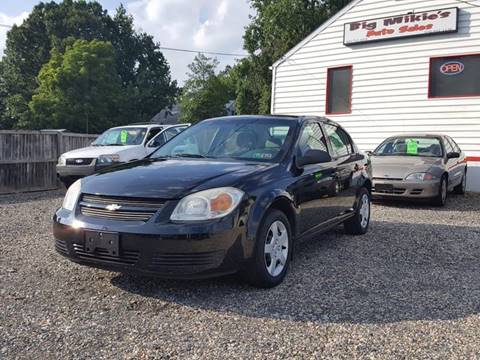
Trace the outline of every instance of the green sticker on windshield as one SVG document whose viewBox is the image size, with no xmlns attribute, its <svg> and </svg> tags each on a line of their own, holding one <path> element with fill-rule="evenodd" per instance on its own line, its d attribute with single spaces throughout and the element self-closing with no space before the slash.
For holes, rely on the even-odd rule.
<svg viewBox="0 0 480 360">
<path fill-rule="evenodd" d="M 128 132 L 126 130 L 122 130 L 120 136 L 121 143 L 124 144 L 127 142 L 128 136 Z"/>
<path fill-rule="evenodd" d="M 418 143 L 416 140 L 412 139 L 408 139 L 406 140 L 407 150 L 407 154 L 416 155 L 418 155 Z"/>
</svg>

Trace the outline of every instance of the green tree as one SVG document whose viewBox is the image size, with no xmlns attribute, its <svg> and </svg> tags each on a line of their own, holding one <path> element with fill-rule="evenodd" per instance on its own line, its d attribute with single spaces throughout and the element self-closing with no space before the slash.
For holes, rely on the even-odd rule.
<svg viewBox="0 0 480 360">
<path fill-rule="evenodd" d="M 61 54 L 78 39 L 108 41 L 113 45 L 114 51 L 115 67 L 121 80 L 121 86 L 130 93 L 129 107 L 124 110 L 128 112 L 130 121 L 145 120 L 152 116 L 166 106 L 172 104 L 177 91 L 176 83 L 171 80 L 169 67 L 159 48 L 150 36 L 135 31 L 132 18 L 126 12 L 124 7 L 120 6 L 112 18 L 97 1 L 65 0 L 60 3 L 51 2 L 41 3 L 34 7 L 28 18 L 19 26 L 15 26 L 8 32 L 5 51 L 0 68 L 0 109 L 5 109 L 0 116 L 0 127 L 30 127 L 31 115 L 28 105 L 38 84 L 38 75 L 43 65 L 49 61 L 53 49 Z"/>
<path fill-rule="evenodd" d="M 188 78 L 183 88 L 180 98 L 181 120 L 185 122 L 196 122 L 208 118 L 226 115 L 226 105 L 229 100 L 233 100 L 235 96 L 235 85 L 231 78 L 229 69 L 218 74 L 216 72 L 219 63 L 217 59 L 209 58 L 202 54 L 198 54 L 189 66 Z"/>
<path fill-rule="evenodd" d="M 122 106 L 125 102 L 124 92 L 116 67 L 115 52 L 113 47 L 110 43 L 96 40 L 89 41 L 83 40 L 77 40 L 71 47 L 67 47 L 64 55 L 54 48 L 50 61 L 42 67 L 38 78 L 39 86 L 29 104 L 31 115 L 30 127 L 38 129 L 47 127 L 66 128 L 73 131 L 98 133 L 112 126 L 122 123 Z"/>
<path fill-rule="evenodd" d="M 244 37 L 244 48 L 249 52 L 250 56 L 239 63 L 235 70 L 239 80 L 237 87 L 237 112 L 242 113 L 258 113 L 265 114 L 270 112 L 271 85 L 272 77 L 269 67 L 299 42 L 351 1 L 349 0 L 251 0 L 251 5 L 255 12 L 251 22 L 247 27 Z"/>
</svg>

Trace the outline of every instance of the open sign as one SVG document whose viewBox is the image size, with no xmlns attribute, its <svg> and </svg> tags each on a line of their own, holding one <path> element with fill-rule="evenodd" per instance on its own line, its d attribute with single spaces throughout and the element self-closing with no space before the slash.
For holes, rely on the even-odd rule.
<svg viewBox="0 0 480 360">
<path fill-rule="evenodd" d="M 456 75 L 460 74 L 464 71 L 465 67 L 466 66 L 462 63 L 458 61 L 450 61 L 441 65 L 440 70 L 442 74 L 451 76 L 452 75 Z"/>
</svg>

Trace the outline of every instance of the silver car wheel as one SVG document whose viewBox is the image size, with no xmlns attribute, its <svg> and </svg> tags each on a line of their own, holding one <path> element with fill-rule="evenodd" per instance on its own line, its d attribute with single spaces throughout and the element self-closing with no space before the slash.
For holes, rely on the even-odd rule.
<svg viewBox="0 0 480 360">
<path fill-rule="evenodd" d="M 265 263 L 268 272 L 271 276 L 275 277 L 281 274 L 286 264 L 289 252 L 289 238 L 287 229 L 284 223 L 278 220 L 272 223 L 268 231 L 264 249 Z"/>
<path fill-rule="evenodd" d="M 361 224 L 362 228 L 366 228 L 369 222 L 370 214 L 370 202 L 369 198 L 367 194 L 364 194 L 361 199 L 361 205 L 359 211 L 361 218 Z"/>
</svg>

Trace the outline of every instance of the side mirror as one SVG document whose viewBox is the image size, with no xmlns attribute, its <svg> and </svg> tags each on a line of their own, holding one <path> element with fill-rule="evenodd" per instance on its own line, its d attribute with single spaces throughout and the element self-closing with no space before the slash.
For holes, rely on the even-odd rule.
<svg viewBox="0 0 480 360">
<path fill-rule="evenodd" d="M 452 153 L 448 153 L 447 156 L 448 159 L 460 158 L 460 153 L 456 152 L 450 152 Z"/>
<path fill-rule="evenodd" d="M 332 159 L 329 153 L 321 150 L 308 150 L 305 155 L 297 158 L 297 166 L 302 167 L 306 165 L 323 163 L 327 163 L 332 161 Z"/>
</svg>

